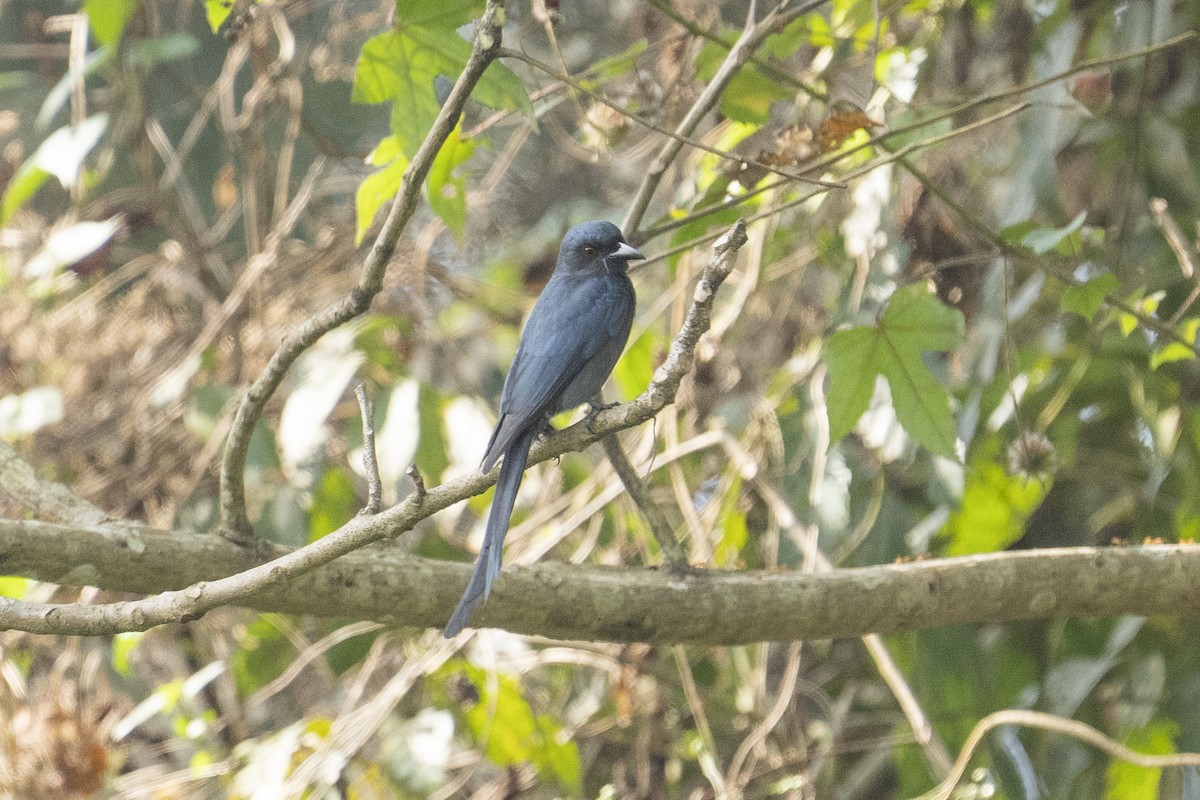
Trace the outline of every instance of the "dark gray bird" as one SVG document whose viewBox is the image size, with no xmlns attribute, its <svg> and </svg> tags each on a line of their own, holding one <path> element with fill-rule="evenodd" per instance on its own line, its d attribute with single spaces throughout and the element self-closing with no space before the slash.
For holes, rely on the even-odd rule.
<svg viewBox="0 0 1200 800">
<path fill-rule="evenodd" d="M 628 261 L 645 257 L 625 241 L 619 229 L 607 221 L 591 221 L 573 227 L 564 237 L 555 269 L 525 324 L 502 394 L 499 419 L 480 468 L 486 473 L 504 456 L 483 542 L 471 580 L 443 635 L 449 639 L 464 629 L 477 608 L 485 602 L 500 571 L 502 546 L 532 443 L 554 415 L 587 402 L 597 395 L 622 353 L 629 336 L 637 299 L 627 272 Z"/>
</svg>

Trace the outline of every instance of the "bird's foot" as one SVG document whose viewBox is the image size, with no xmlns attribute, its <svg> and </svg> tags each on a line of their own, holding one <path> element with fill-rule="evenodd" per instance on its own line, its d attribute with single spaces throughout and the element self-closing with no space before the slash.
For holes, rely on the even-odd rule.
<svg viewBox="0 0 1200 800">
<path fill-rule="evenodd" d="M 584 419 L 585 426 L 591 434 L 596 434 L 593 424 L 596 416 L 602 411 L 614 408 L 621 404 L 619 402 L 607 403 L 596 401 L 591 401 L 589 405 L 587 413 Z"/>
</svg>

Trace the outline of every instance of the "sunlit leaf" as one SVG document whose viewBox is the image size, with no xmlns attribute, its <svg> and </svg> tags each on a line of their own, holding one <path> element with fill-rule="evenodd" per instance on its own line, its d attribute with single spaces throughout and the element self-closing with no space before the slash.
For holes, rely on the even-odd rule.
<svg viewBox="0 0 1200 800">
<path fill-rule="evenodd" d="M 717 565 L 736 564 L 742 549 L 747 545 L 749 537 L 745 514 L 738 507 L 738 502 L 741 492 L 741 478 L 733 480 L 730 490 L 721 500 L 721 511 L 717 518 L 721 520 L 721 536 L 716 546 L 714 555 Z"/>
<path fill-rule="evenodd" d="M 1029 518 L 1046 497 L 1052 485 L 1052 479 L 1038 480 L 1010 474 L 1000 462 L 1001 455 L 998 439 L 994 437 L 986 443 L 976 448 L 967 467 L 961 505 L 951 516 L 944 530 L 949 539 L 944 555 L 953 556 L 1004 550 L 1022 536 Z"/>
<path fill-rule="evenodd" d="M 474 685 L 481 700 L 464 711 L 470 729 L 480 742 L 486 745 L 485 753 L 489 760 L 502 767 L 529 762 L 533 764 L 541 778 L 550 780 L 577 794 L 580 788 L 581 772 L 578 748 L 571 739 L 562 735 L 562 726 L 546 715 L 535 715 L 522 693 L 520 683 L 512 676 L 505 674 L 488 675 L 482 668 L 464 663 L 461 668 Z"/>
<path fill-rule="evenodd" d="M 16 599 L 22 599 L 30 585 L 35 582 L 30 579 L 17 576 L 0 576 L 0 597 L 4 597 Z"/>
<path fill-rule="evenodd" d="M 62 393 L 56 386 L 41 386 L 32 388 L 22 393 L 0 396 L 0 437 L 28 436 L 46 426 L 59 422 L 63 416 L 64 409 Z"/>
<path fill-rule="evenodd" d="M 371 226 L 379 210 L 394 198 L 401 184 L 404 172 L 408 165 L 407 159 L 399 155 L 389 165 L 365 178 L 357 189 L 355 198 L 356 206 L 356 224 L 355 243 L 360 244 L 367 231 Z"/>
<path fill-rule="evenodd" d="M 120 39 L 126 23 L 137 8 L 140 0 L 84 0 L 83 9 L 88 18 L 89 27 L 96 40 L 103 45 L 113 44 Z"/>
<path fill-rule="evenodd" d="M 83 161 L 99 140 L 107 126 L 107 115 L 96 115 L 85 120 L 78 125 L 61 128 L 49 136 L 31 157 L 22 164 L 7 186 L 0 207 L 0 226 L 6 225 L 14 213 L 33 197 L 51 174 L 57 177 L 65 188 L 71 188 L 76 184 Z"/>
<path fill-rule="evenodd" d="M 646 389 L 652 378 L 656 358 L 664 342 L 661 329 L 651 326 L 629 344 L 613 372 L 613 379 L 617 386 L 621 401 L 628 401 Z"/>
<path fill-rule="evenodd" d="M 46 240 L 45 244 L 24 266 L 24 276 L 33 279 L 46 279 L 58 274 L 63 268 L 77 263 L 106 245 L 117 233 L 120 228 L 120 221 L 115 217 L 107 220 L 97 221 L 83 221 L 55 230 Z"/>
<path fill-rule="evenodd" d="M 476 146 L 476 141 L 461 139 L 461 124 L 453 130 L 435 158 L 429 173 L 427 190 L 430 205 L 461 242 L 466 221 L 466 180 L 459 168 L 471 158 Z"/>
<path fill-rule="evenodd" d="M 298 359 L 292 371 L 293 383 L 284 403 L 280 418 L 278 435 L 281 463 L 288 476 L 296 485 L 305 486 L 313 479 L 312 471 L 321 459 L 327 435 L 325 422 L 342 397 L 363 359 L 363 355 L 353 347 L 354 329 L 343 328 L 322 338 Z"/>
<path fill-rule="evenodd" d="M 785 87 L 752 65 L 748 64 L 742 67 L 728 83 L 721 95 L 720 110 L 724 115 L 737 122 L 761 124 L 769 120 L 771 103 L 793 97 L 794 91 Z M 696 66 L 699 78 L 710 79 L 728 54 L 728 47 L 712 41 L 706 43 L 697 57 Z"/>
<path fill-rule="evenodd" d="M 56 176 L 65 188 L 71 188 L 79 181 L 79 173 L 84 160 L 99 141 L 107 127 L 108 117 L 104 113 L 87 118 L 78 124 L 61 128 L 50 135 L 39 147 L 33 157 L 35 165 L 49 174 Z"/>
<path fill-rule="evenodd" d="M 145 636 L 144 632 L 125 632 L 114 635 L 112 645 L 112 662 L 114 670 L 120 675 L 126 678 L 132 677 L 130 659 Z"/>
<path fill-rule="evenodd" d="M 1184 320 L 1180 328 L 1180 334 L 1185 341 L 1190 342 L 1191 346 L 1179 341 L 1169 341 L 1151 354 L 1150 365 L 1152 369 L 1156 369 L 1162 364 L 1175 361 L 1190 360 L 1196 358 L 1196 352 L 1194 348 L 1197 340 L 1197 330 L 1200 326 L 1200 319 L 1192 319 Z"/>
<path fill-rule="evenodd" d="M 1158 797 L 1158 788 L 1163 769 L 1142 767 L 1115 759 L 1107 768 L 1105 800 L 1152 800 Z M 1174 740 L 1178 732 L 1178 725 L 1174 720 L 1159 719 L 1125 737 L 1124 744 L 1132 750 L 1149 755 L 1169 755 L 1176 752 Z"/>
<path fill-rule="evenodd" d="M 205 5 L 206 17 L 211 30 L 215 35 L 228 17 L 232 10 L 234 4 L 234 0 L 205 0 Z"/>
</svg>

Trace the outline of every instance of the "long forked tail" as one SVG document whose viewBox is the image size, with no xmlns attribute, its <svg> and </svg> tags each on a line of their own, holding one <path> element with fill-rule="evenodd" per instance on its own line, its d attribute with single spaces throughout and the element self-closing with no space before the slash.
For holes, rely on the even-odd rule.
<svg viewBox="0 0 1200 800">
<path fill-rule="evenodd" d="M 510 517 L 526 466 L 529 450 L 538 432 L 537 426 L 530 426 L 530 430 L 522 433 L 515 438 L 504 454 L 482 546 L 472 576 L 464 594 L 445 629 L 443 636 L 448 639 L 456 635 L 464 629 L 478 607 L 486 601 L 490 593 L 493 582 L 499 574 L 501 566 L 502 545 L 509 526 Z"/>
</svg>

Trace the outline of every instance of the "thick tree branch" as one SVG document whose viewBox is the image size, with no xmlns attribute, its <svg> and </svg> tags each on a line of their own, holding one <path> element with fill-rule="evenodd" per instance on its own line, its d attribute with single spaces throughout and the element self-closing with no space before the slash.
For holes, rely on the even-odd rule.
<svg viewBox="0 0 1200 800">
<path fill-rule="evenodd" d="M 171 581 L 172 586 L 186 586 L 139 600 L 94 606 L 33 604 L 12 600 L 0 601 L 0 626 L 44 633 L 100 635 L 147 628 L 166 623 L 192 620 L 221 605 L 234 604 L 293 585 L 295 579 L 371 543 L 403 533 L 428 516 L 479 493 L 497 481 L 498 467 L 488 475 L 472 474 L 426 491 L 419 489 L 401 503 L 379 514 L 357 517 L 337 531 L 301 549 L 281 554 L 264 564 L 251 553 L 243 553 L 237 569 L 219 571 L 215 579 Z M 693 302 L 663 364 L 646 390 L 631 402 L 602 411 L 573 426 L 536 443 L 529 456 L 531 464 L 584 448 L 604 436 L 646 422 L 672 401 L 690 365 L 696 345 L 710 324 L 716 291 L 731 272 L 738 252 L 746 240 L 745 225 L 739 221 L 713 248 L 713 255 L 694 291 Z M 75 552 L 63 545 L 50 572 L 65 581 L 108 587 L 101 579 L 119 565 L 110 562 L 99 564 L 91 552 Z M 94 531 L 105 540 L 116 544 L 130 564 L 143 560 L 152 536 L 171 536 L 136 527 L 116 528 L 109 526 Z M 0 574 L 25 571 L 43 575 L 47 573 L 31 570 L 15 551 L 0 545 Z M 170 558 L 155 565 L 159 573 L 180 575 L 187 565 Z M 193 556 L 207 565 L 231 557 L 216 551 Z M 455 601 L 450 598 L 440 612 L 442 625 Z M 467 581 L 451 582 L 460 595 Z M 352 575 L 344 580 L 352 586 L 359 580 Z M 304 614 L 310 605 L 291 609 Z M 125 584 L 108 588 L 130 590 Z M 0 521 L 0 525 L 23 524 Z M 392 575 L 393 581 L 405 573 Z"/>
<path fill-rule="evenodd" d="M 612 568 L 551 563 L 506 569 L 481 617 L 481 623 L 522 633 L 563 639 L 672 643 L 737 644 L 761 641 L 852 637 L 871 632 L 889 633 L 964 622 L 996 622 L 1050 617 L 1200 613 L 1200 545 L 1150 545 L 1130 547 L 1066 548 L 991 554 L 807 574 L 792 572 L 693 571 L 683 574 L 645 568 Z M 273 565 L 256 565 L 255 554 L 216 535 L 145 530 L 135 534 L 30 521 L 0 520 L 0 570 L 46 580 L 140 593 L 167 592 L 148 599 L 203 596 L 226 575 L 249 575 Z M 265 583 L 252 594 L 235 596 L 233 602 L 253 609 L 416 626 L 442 626 L 467 581 L 471 565 L 420 558 L 381 548 L 347 555 L 308 574 Z M 147 628 L 163 620 L 151 616 L 158 609 L 143 607 L 142 617 L 121 612 L 138 604 L 53 606 L 0 599 L 0 628 L 42 633 L 86 635 Z M 360 533 L 410 514 L 401 506 L 350 524 Z M 442 506 L 455 485 L 429 490 L 429 503 Z"/>
<path fill-rule="evenodd" d="M 252 430 L 267 403 L 296 359 L 325 334 L 364 312 L 381 289 L 384 275 L 402 232 L 415 211 L 421 188 L 435 157 L 453 130 L 470 94 L 500 47 L 504 0 L 489 0 L 477 26 L 472 53 L 424 141 L 404 173 L 400 188 L 379 234 L 366 258 L 358 284 L 347 297 L 308 320 L 283 340 L 263 371 L 243 396 L 233 420 L 220 472 L 220 507 L 223 532 L 237 540 L 249 540 L 251 528 L 245 509 L 244 471 Z"/>
</svg>

